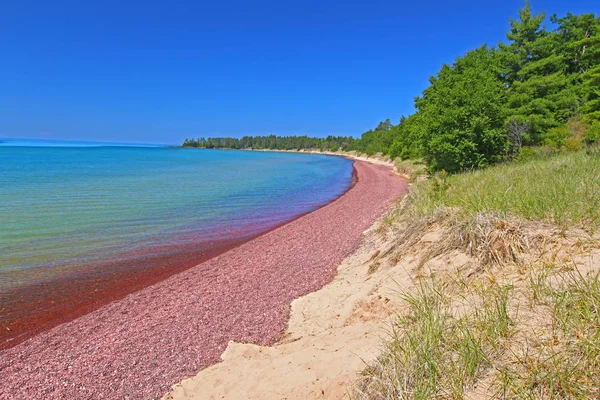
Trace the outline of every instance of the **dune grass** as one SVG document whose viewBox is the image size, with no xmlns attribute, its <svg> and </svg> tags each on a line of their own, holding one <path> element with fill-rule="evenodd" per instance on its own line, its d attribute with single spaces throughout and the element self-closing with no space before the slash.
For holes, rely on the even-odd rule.
<svg viewBox="0 0 600 400">
<path fill-rule="evenodd" d="M 534 228 L 536 238 L 555 229 L 584 228 L 589 236 L 585 239 L 598 248 L 597 229 L 600 225 L 600 156 L 594 152 L 579 151 L 538 156 L 528 160 L 450 176 L 444 173 L 416 182 L 402 207 L 391 215 L 387 225 L 399 224 L 397 251 L 403 252 L 418 242 L 418 238 L 432 226 L 442 226 L 445 234 L 428 251 L 435 256 L 458 250 L 470 254 L 483 272 L 466 278 L 417 277 L 416 288 L 401 296 L 407 309 L 398 315 L 381 356 L 364 370 L 353 392 L 352 399 L 448 399 L 479 398 L 528 399 L 600 399 L 600 272 L 582 274 L 568 256 L 554 265 L 531 254 L 542 254 L 529 239 L 527 229 Z M 493 270 L 505 276 L 502 284 L 496 283 Z M 517 254 L 529 255 L 525 264 Z M 401 255 L 390 252 L 398 260 Z"/>
<path fill-rule="evenodd" d="M 550 277 L 544 276 L 537 282 L 537 291 L 542 293 L 536 301 L 537 307 L 548 307 L 552 325 L 545 333 L 531 339 L 532 349 L 515 354 L 513 362 L 501 367 L 498 376 L 499 392 L 506 398 L 545 399 L 583 399 L 600 398 L 600 282 L 598 273 L 584 276 L 575 271 L 560 276 L 560 284 L 553 283 Z"/>
<path fill-rule="evenodd" d="M 405 294 L 403 298 L 409 306 L 408 312 L 399 316 L 383 355 L 371 366 L 364 371 L 354 397 L 368 399 L 402 399 L 463 398 L 465 391 L 481 377 L 504 347 L 502 343 L 513 334 L 512 320 L 508 310 L 508 303 L 511 287 L 496 284 L 486 287 L 470 287 L 454 281 L 452 289 L 440 282 L 421 280 L 416 290 Z M 468 301 L 477 303 L 478 307 L 459 311 L 452 307 L 453 297 L 460 286 L 462 295 L 468 295 Z"/>
<path fill-rule="evenodd" d="M 362 372 L 353 394 L 353 399 L 456 399 L 471 398 L 482 379 L 486 379 L 484 394 L 480 392 L 475 398 L 506 399 L 583 399 L 600 398 L 600 281 L 598 273 L 584 276 L 572 271 L 557 270 L 549 274 L 536 272 L 535 284 L 518 288 L 486 279 L 475 284 L 457 281 L 441 282 L 425 279 L 420 280 L 417 289 L 402 296 L 408 306 L 407 311 L 399 315 L 383 352 L 378 359 Z M 535 299 L 528 315 L 544 316 L 534 323 L 534 331 L 525 328 L 515 305 L 526 297 Z"/>
<path fill-rule="evenodd" d="M 411 193 L 413 210 L 418 215 L 432 214 L 436 209 L 442 206 L 458 208 L 467 218 L 482 212 L 495 212 L 502 216 L 513 216 L 533 220 L 548 221 L 564 227 L 575 225 L 593 228 L 600 225 L 600 156 L 595 153 L 579 151 L 538 157 L 528 161 L 509 163 L 485 169 L 449 176 L 443 173 L 437 175 L 426 181 L 419 182 Z"/>
</svg>

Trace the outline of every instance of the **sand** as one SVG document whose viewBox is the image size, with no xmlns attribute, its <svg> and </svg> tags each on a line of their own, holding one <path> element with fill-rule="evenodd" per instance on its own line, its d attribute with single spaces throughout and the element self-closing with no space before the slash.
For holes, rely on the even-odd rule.
<svg viewBox="0 0 600 400">
<path fill-rule="evenodd" d="M 383 237 L 370 228 L 360 247 L 343 261 L 334 280 L 323 288 L 293 301 L 291 315 L 288 328 L 280 341 L 272 346 L 267 346 L 230 342 L 222 357 L 223 361 L 199 372 L 196 376 L 183 380 L 164 396 L 163 400 L 208 399 L 346 399 L 359 372 L 380 353 L 382 341 L 386 337 L 392 318 L 399 309 L 397 292 L 402 284 L 412 281 L 405 263 L 373 274 L 369 274 L 369 261 L 376 251 L 387 246 Z"/>
<path fill-rule="evenodd" d="M 162 396 L 174 383 L 220 361 L 220 357 L 230 341 L 267 345 L 275 343 L 286 328 L 290 314 L 290 304 L 293 300 L 319 289 L 332 280 L 341 261 L 360 246 L 363 231 L 382 215 L 393 200 L 406 191 L 407 183 L 393 174 L 389 168 L 356 161 L 355 166 L 358 178 L 357 184 L 337 200 L 326 206 L 212 259 L 70 322 L 61 325 L 0 353 L 0 398 L 14 399 L 85 398 L 154 398 Z"/>
</svg>

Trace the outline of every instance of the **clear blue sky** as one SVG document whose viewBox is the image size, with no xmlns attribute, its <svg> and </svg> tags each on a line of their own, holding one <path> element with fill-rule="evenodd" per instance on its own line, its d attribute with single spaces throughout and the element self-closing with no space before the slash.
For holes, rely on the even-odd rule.
<svg viewBox="0 0 600 400">
<path fill-rule="evenodd" d="M 369 1 L 169 1 L 34 1 L 3 1 L 0 17 L 0 137 L 53 138 L 178 144 L 186 137 L 255 135 L 259 134 L 358 135 L 387 117 L 396 123 L 401 115 L 413 112 L 413 98 L 427 86 L 428 77 L 466 51 L 486 43 L 493 45 L 504 39 L 510 16 L 516 17 L 523 0 L 491 1 L 471 0 Z M 552 14 L 599 12 L 597 1 L 532 0 L 532 8 Z"/>
</svg>

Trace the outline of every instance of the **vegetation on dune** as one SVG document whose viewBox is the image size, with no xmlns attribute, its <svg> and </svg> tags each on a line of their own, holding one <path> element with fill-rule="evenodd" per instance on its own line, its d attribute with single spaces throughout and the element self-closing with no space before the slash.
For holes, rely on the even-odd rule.
<svg viewBox="0 0 600 400">
<path fill-rule="evenodd" d="M 584 276 L 574 271 L 565 272 L 555 268 L 548 271 L 535 271 L 532 275 L 538 278 L 523 290 L 531 297 L 536 294 L 532 307 L 538 314 L 547 316 L 550 323 L 545 328 L 543 335 L 538 334 L 531 343 L 535 350 L 523 351 L 513 357 L 513 362 L 499 365 L 497 379 L 498 392 L 509 398 L 552 399 L 576 398 L 581 399 L 600 398 L 600 388 L 597 383 L 600 379 L 600 275 L 596 273 Z"/>
<path fill-rule="evenodd" d="M 443 65 L 440 71 L 430 78 L 430 84 L 415 101 L 416 113 L 403 118 L 395 125 L 388 119 L 362 135 L 360 139 L 345 137 L 310 138 L 305 136 L 281 137 L 276 135 L 237 138 L 186 139 L 184 146 L 214 148 L 243 148 L 292 150 L 309 149 L 355 151 L 371 155 L 379 152 L 392 158 L 424 159 L 430 172 L 444 170 L 451 173 L 480 168 L 496 163 L 517 158 L 525 146 L 541 146 L 553 150 L 576 150 L 600 140 L 600 17 L 593 14 L 554 16 L 550 18 L 554 28 L 550 30 L 544 26 L 545 13 L 534 14 L 527 3 L 516 20 L 511 20 L 506 42 L 493 47 L 483 46 L 457 58 L 452 65 Z"/>
<path fill-rule="evenodd" d="M 469 282 L 460 276 L 444 281 L 424 279 L 415 290 L 404 295 L 408 310 L 398 315 L 390 338 L 378 359 L 363 371 L 353 390 L 353 399 L 453 399 L 476 398 L 529 399 L 590 399 L 600 397 L 600 388 L 597 383 L 600 379 L 600 282 L 598 274 L 582 275 L 556 267 L 531 270 L 525 274 L 528 278 L 515 284 L 498 283 L 493 275 L 488 275 L 483 279 Z"/>
<path fill-rule="evenodd" d="M 564 227 L 577 225 L 589 229 L 600 226 L 600 155 L 582 150 L 576 152 L 564 153 L 537 154 L 529 160 L 502 164 L 483 170 L 477 170 L 454 175 L 439 173 L 415 186 L 410 195 L 413 199 L 414 214 L 418 217 L 432 214 L 441 207 L 451 207 L 457 209 L 467 218 L 471 218 L 482 212 L 493 212 L 503 218 L 513 217 L 550 222 Z"/>
<path fill-rule="evenodd" d="M 593 151 L 580 150 L 576 152 L 534 154 L 527 160 L 497 165 L 486 169 L 451 175 L 442 172 L 424 180 L 417 180 L 398 212 L 384 219 L 387 229 L 395 229 L 394 244 L 371 261 L 379 266 L 414 259 L 414 286 L 403 290 L 402 299 L 405 306 L 395 318 L 381 355 L 364 369 L 353 389 L 352 398 L 361 399 L 497 398 L 514 399 L 570 399 L 599 398 L 600 373 L 600 273 L 587 256 L 598 247 L 597 229 L 600 224 L 600 156 Z M 450 264 L 458 252 L 468 257 L 454 267 Z M 409 173 L 414 165 L 405 165 Z"/>
<path fill-rule="evenodd" d="M 463 398 L 466 390 L 482 377 L 505 347 L 504 343 L 514 335 L 513 323 L 508 308 L 508 302 L 512 287 L 495 284 L 470 288 L 458 281 L 453 282 L 452 288 L 439 282 L 422 280 L 415 291 L 405 293 L 402 297 L 408 306 L 408 311 L 399 316 L 393 328 L 392 339 L 386 344 L 384 352 L 374 364 L 363 371 L 355 397 L 371 399 L 402 399 Z M 464 297 L 466 291 L 460 289 L 468 289 L 469 301 L 478 303 L 479 307 L 459 313 L 452 311 L 453 297 L 459 289 Z"/>
</svg>

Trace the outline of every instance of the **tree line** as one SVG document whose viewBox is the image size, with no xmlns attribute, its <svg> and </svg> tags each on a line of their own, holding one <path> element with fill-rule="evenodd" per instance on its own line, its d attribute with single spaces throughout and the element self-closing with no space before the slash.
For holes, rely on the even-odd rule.
<svg viewBox="0 0 600 400">
<path fill-rule="evenodd" d="M 325 138 L 317 138 L 305 136 L 277 136 L 272 134 L 265 136 L 245 136 L 241 138 L 211 138 L 185 139 L 183 146 L 188 147 L 215 149 L 225 148 L 226 149 L 259 149 L 282 150 L 291 150 L 312 149 L 324 151 L 337 151 L 341 149 L 348 150 L 354 147 L 354 142 L 361 140 L 348 136 L 328 136 Z"/>
<path fill-rule="evenodd" d="M 516 20 L 511 19 L 506 41 L 492 47 L 484 45 L 459 57 L 450 65 L 443 65 L 439 72 L 429 79 L 430 85 L 415 100 L 415 114 L 401 118 L 398 124 L 392 124 L 389 119 L 380 123 L 376 128 L 363 133 L 360 139 L 345 137 L 310 138 L 306 136 L 281 137 L 273 135 L 256 137 L 186 140 L 183 146 L 215 148 L 309 149 L 357 151 L 369 154 L 381 153 L 393 158 L 410 159 L 423 159 L 431 171 L 443 170 L 453 172 L 482 167 L 518 157 L 524 147 L 543 146 L 553 151 L 577 149 L 600 140 L 600 17 L 592 13 L 579 15 L 551 16 L 552 30 L 544 27 L 545 13 L 534 14 L 527 2 Z"/>
</svg>

